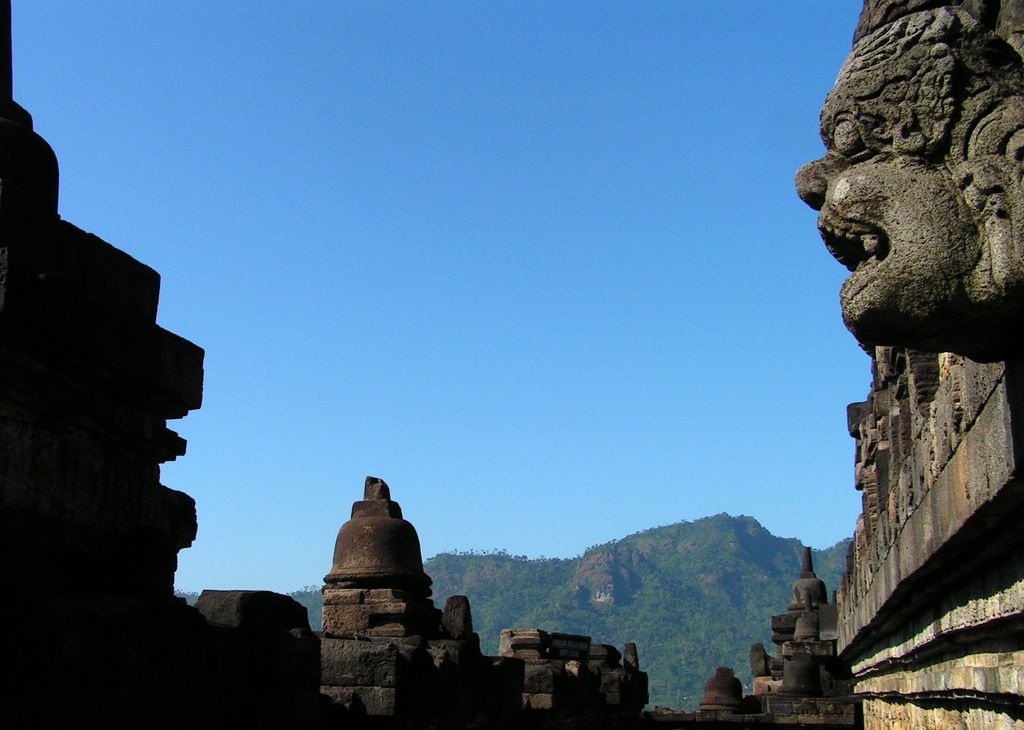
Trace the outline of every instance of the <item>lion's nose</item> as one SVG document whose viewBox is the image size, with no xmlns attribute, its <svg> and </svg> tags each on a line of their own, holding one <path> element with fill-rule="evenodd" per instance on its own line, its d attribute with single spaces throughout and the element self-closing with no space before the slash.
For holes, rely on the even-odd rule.
<svg viewBox="0 0 1024 730">
<path fill-rule="evenodd" d="M 824 173 L 824 157 L 801 167 L 797 172 L 794 180 L 798 196 L 808 205 L 815 210 L 820 210 L 824 203 L 827 190 L 827 179 Z"/>
<path fill-rule="evenodd" d="M 829 179 L 836 174 L 849 167 L 849 163 L 838 155 L 828 154 L 823 157 L 805 165 L 798 170 L 795 176 L 795 183 L 798 196 L 807 204 L 815 210 L 820 210 L 825 202 Z"/>
</svg>

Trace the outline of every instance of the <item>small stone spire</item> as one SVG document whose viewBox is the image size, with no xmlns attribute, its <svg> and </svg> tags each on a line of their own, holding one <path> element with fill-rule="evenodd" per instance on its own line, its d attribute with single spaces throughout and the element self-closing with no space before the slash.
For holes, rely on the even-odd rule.
<svg viewBox="0 0 1024 730">
<path fill-rule="evenodd" d="M 11 20 L 11 0 L 0 0 L 0 236 L 4 237 L 16 231 L 24 232 L 27 226 L 57 220 L 58 182 L 58 166 L 54 152 L 43 138 L 33 132 L 31 115 L 13 100 Z"/>
<path fill-rule="evenodd" d="M 801 578 L 815 578 L 817 577 L 813 569 L 813 561 L 811 547 L 803 547 L 801 562 Z"/>
<path fill-rule="evenodd" d="M 375 500 L 391 500 L 390 490 L 386 482 L 378 477 L 371 476 L 367 476 L 365 480 L 364 489 L 364 501 Z"/>
<path fill-rule="evenodd" d="M 10 0 L 0 0 L 0 117 L 32 128 L 32 121 L 29 113 L 13 100 L 13 74 L 11 6 Z"/>
<path fill-rule="evenodd" d="M 13 100 L 12 69 L 11 0 L 3 0 L 0 4 L 0 98 L 7 100 Z"/>
</svg>

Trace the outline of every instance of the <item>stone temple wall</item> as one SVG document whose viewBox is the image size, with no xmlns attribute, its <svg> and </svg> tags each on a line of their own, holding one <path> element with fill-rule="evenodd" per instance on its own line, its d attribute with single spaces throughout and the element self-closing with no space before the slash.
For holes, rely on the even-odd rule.
<svg viewBox="0 0 1024 730">
<path fill-rule="evenodd" d="M 851 50 L 823 107 L 820 127 L 827 154 L 796 173 L 797 194 L 819 212 L 818 227 L 828 251 L 851 272 L 839 291 L 843 322 L 872 358 L 872 386 L 866 401 L 849 406 L 848 426 L 856 441 L 855 482 L 864 503 L 837 601 L 839 658 L 850 666 L 867 728 L 1024 727 L 1024 531 L 1018 526 L 1024 505 L 1024 339 L 1024 0 L 865 0 Z"/>
<path fill-rule="evenodd" d="M 849 406 L 851 434 L 856 438 L 856 482 L 864 503 L 839 596 L 840 651 L 858 679 L 856 691 L 867 696 L 865 715 L 868 727 L 960 727 L 960 714 L 969 727 L 991 727 L 1013 722 L 1020 710 L 1024 684 L 1024 562 L 1020 559 L 1021 533 L 1018 523 L 1024 491 L 1019 475 L 1023 434 L 1020 363 L 979 364 L 957 356 L 878 347 L 873 362 L 874 383 L 867 401 Z M 919 719 L 933 710 L 936 714 L 928 723 Z"/>
</svg>

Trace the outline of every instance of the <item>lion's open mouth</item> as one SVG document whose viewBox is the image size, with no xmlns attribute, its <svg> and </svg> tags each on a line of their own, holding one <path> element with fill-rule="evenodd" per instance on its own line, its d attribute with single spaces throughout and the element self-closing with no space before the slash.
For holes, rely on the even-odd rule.
<svg viewBox="0 0 1024 730">
<path fill-rule="evenodd" d="M 836 217 L 832 215 L 820 215 L 818 222 L 818 229 L 825 244 L 832 255 L 850 271 L 856 271 L 871 262 L 884 260 L 889 252 L 889 241 L 884 231 L 872 226 Z"/>
</svg>

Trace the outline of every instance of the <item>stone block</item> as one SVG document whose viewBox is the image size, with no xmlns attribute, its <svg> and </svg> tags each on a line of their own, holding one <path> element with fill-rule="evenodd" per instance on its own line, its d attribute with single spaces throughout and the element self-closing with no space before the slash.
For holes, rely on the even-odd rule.
<svg viewBox="0 0 1024 730">
<path fill-rule="evenodd" d="M 451 639 L 430 639 L 426 641 L 426 649 L 436 667 L 462 666 L 468 663 L 471 667 L 481 656 L 478 641 L 475 637 L 467 641 L 462 641 Z"/>
<path fill-rule="evenodd" d="M 758 642 L 751 645 L 748 655 L 748 659 L 751 670 L 752 677 L 770 676 L 771 672 L 771 662 L 772 658 L 766 651 L 762 643 Z"/>
<path fill-rule="evenodd" d="M 391 637 L 411 636 L 418 634 L 428 634 L 438 626 L 440 614 L 430 601 L 421 600 L 416 602 L 394 601 L 368 601 L 361 603 L 339 603 L 325 604 L 323 608 L 323 630 L 326 635 L 342 637 L 356 635 Z"/>
<path fill-rule="evenodd" d="M 557 670 L 549 663 L 540 663 L 536 664 L 527 664 L 524 666 L 523 679 L 523 691 L 526 693 L 553 693 L 555 689 Z"/>
<path fill-rule="evenodd" d="M 538 629 L 503 629 L 499 641 L 499 655 L 505 657 L 513 657 L 529 661 L 537 661 L 546 657 L 549 638 L 548 633 Z"/>
<path fill-rule="evenodd" d="M 321 693 L 330 703 L 341 707 L 351 714 L 384 717 L 395 716 L 397 709 L 397 692 L 394 688 L 371 687 L 360 687 L 321 687 Z"/>
<path fill-rule="evenodd" d="M 784 642 L 782 646 L 782 655 L 787 658 L 792 656 L 801 655 L 824 658 L 828 658 L 835 655 L 835 647 L 834 642 L 830 641 L 816 640 L 809 639 L 807 640 L 795 640 Z"/>
<path fill-rule="evenodd" d="M 336 604 L 324 604 L 322 611 L 322 626 L 325 636 L 342 636 L 365 633 L 369 629 L 371 612 L 359 603 L 340 603 Z"/>
<path fill-rule="evenodd" d="M 789 612 L 772 616 L 771 621 L 771 626 L 773 634 L 772 641 L 777 644 L 780 644 L 791 639 L 795 631 L 796 626 L 796 622 L 799 617 L 799 612 Z"/>
<path fill-rule="evenodd" d="M 602 694 L 613 693 L 617 693 L 621 691 L 624 684 L 629 678 L 624 669 L 620 668 L 614 669 L 605 669 L 600 673 L 599 690 Z"/>
<path fill-rule="evenodd" d="M 473 633 L 473 626 L 469 600 L 466 596 L 456 595 L 450 597 L 446 600 L 442 615 L 441 624 L 442 631 L 448 636 L 454 639 L 469 639 Z"/>
<path fill-rule="evenodd" d="M 326 587 L 323 591 L 323 605 L 356 604 L 364 603 L 365 591 L 360 589 L 350 589 Z"/>
<path fill-rule="evenodd" d="M 375 686 L 393 688 L 398 686 L 399 678 L 404 675 L 404 663 L 395 644 L 382 640 L 365 640 L 322 637 L 321 642 L 321 673 L 320 684 L 326 686 Z"/>
<path fill-rule="evenodd" d="M 528 693 L 524 692 L 522 695 L 522 705 L 524 709 L 535 710 L 553 710 L 556 705 L 555 695 L 548 693 Z"/>
<path fill-rule="evenodd" d="M 779 691 L 782 686 L 782 680 L 773 678 L 769 676 L 753 677 L 753 695 L 760 696 L 774 693 Z"/>
<path fill-rule="evenodd" d="M 379 602 L 388 603 L 402 602 L 409 603 L 422 602 L 424 599 L 405 590 L 394 588 L 374 588 L 370 589 L 363 589 L 364 598 L 364 602 L 371 603 L 375 603 Z"/>
<path fill-rule="evenodd" d="M 819 633 L 820 639 L 828 641 L 835 641 L 838 637 L 837 624 L 838 618 L 836 604 L 824 604 L 819 607 L 818 615 L 819 621 Z"/>
<path fill-rule="evenodd" d="M 307 609 L 290 597 L 268 591 L 244 591 L 204 590 L 196 602 L 195 607 L 210 624 L 256 631 L 280 631 L 285 632 L 296 628 L 310 630 Z"/>
</svg>

